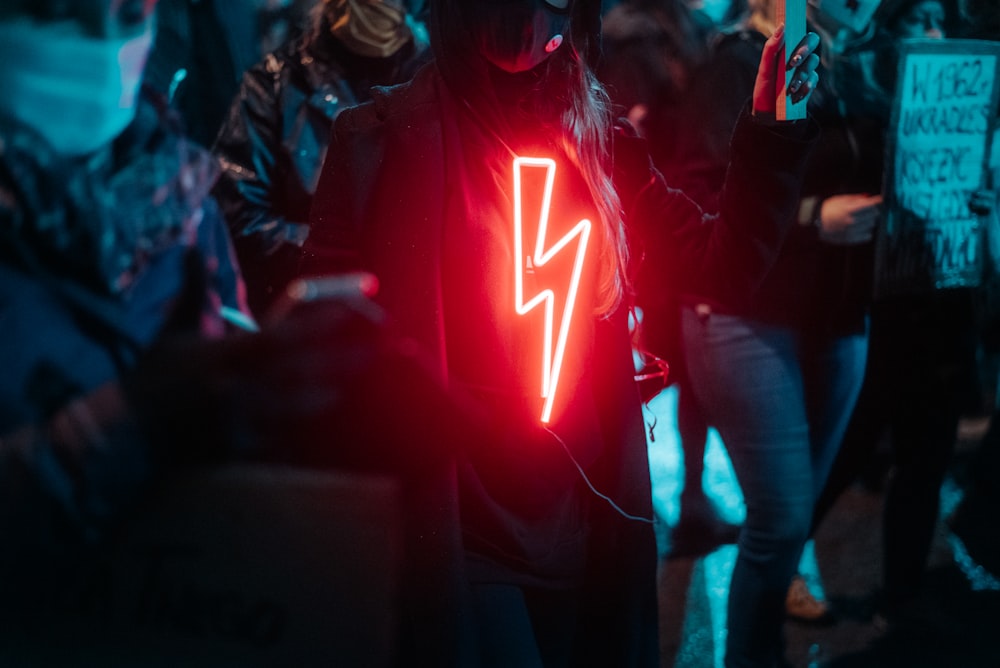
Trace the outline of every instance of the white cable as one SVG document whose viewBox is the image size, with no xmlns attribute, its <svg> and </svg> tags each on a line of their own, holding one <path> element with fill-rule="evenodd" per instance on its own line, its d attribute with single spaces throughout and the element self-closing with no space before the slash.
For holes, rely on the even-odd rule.
<svg viewBox="0 0 1000 668">
<path fill-rule="evenodd" d="M 545 430 L 549 432 L 560 444 L 567 454 L 570 460 L 579 472 L 585 483 L 594 494 L 608 503 L 612 508 L 626 519 L 652 524 L 654 523 L 654 519 L 633 515 L 628 513 L 621 508 L 608 496 L 598 491 L 593 485 L 586 474 L 583 469 L 574 457 L 566 444 L 555 432 L 545 427 Z"/>
</svg>

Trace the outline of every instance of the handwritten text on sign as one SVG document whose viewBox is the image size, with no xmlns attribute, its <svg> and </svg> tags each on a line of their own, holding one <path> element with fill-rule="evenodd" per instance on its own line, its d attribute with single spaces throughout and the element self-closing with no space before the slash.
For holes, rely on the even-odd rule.
<svg viewBox="0 0 1000 668">
<path fill-rule="evenodd" d="M 997 53 L 965 52 L 971 41 L 936 42 L 934 52 L 921 52 L 916 43 L 909 52 L 904 51 L 904 63 L 897 92 L 897 106 L 890 138 L 892 205 L 886 225 L 880 279 L 890 284 L 889 291 L 897 291 L 902 284 L 929 277 L 933 287 L 975 286 L 982 277 L 982 252 L 980 220 L 969 208 L 970 195 L 984 185 L 984 171 L 996 104 Z"/>
</svg>

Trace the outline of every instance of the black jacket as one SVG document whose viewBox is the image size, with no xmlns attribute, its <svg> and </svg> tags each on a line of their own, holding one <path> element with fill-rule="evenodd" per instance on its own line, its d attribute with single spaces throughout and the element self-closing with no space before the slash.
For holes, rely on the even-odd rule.
<svg viewBox="0 0 1000 668">
<path fill-rule="evenodd" d="M 492 190 L 468 191 L 493 182 L 472 176 L 488 158 L 489 140 L 468 131 L 474 126 L 432 65 L 421 71 L 410 84 L 378 92 L 373 102 L 344 112 L 336 121 L 333 139 L 314 202 L 304 264 L 307 274 L 363 268 L 379 276 L 379 299 L 400 328 L 431 356 L 443 376 L 454 385 L 469 381 L 456 375 L 454 349 L 469 342 L 457 336 L 456 321 L 473 317 L 456 312 L 456 294 L 479 295 L 487 302 L 505 289 L 508 283 L 465 283 L 454 273 L 456 245 L 451 233 L 476 228 L 463 216 L 481 205 L 480 196 Z M 493 562 L 500 581 L 534 581 L 552 564 L 508 559 L 511 551 L 535 552 L 532 506 L 552 502 L 552 495 L 573 496 L 586 506 L 591 531 L 579 546 L 586 555 L 581 616 L 584 630 L 578 648 L 582 665 L 639 665 L 655 657 L 655 549 L 651 525 L 621 516 L 604 501 L 586 491 L 553 436 L 525 414 L 508 411 L 484 393 L 479 403 L 497 428 L 455 455 L 459 477 L 442 476 L 440 501 L 453 504 L 462 517 L 466 549 L 489 552 L 481 532 L 492 525 L 495 553 L 477 555 Z M 736 138 L 735 172 L 725 213 L 731 217 L 742 209 L 752 212 L 748 225 L 712 224 L 691 200 L 665 187 L 642 145 L 622 139 L 615 170 L 631 174 L 622 194 L 637 222 L 636 235 L 644 236 L 648 281 L 676 275 L 697 283 L 711 277 L 711 292 L 722 298 L 745 293 L 766 269 L 783 237 L 792 203 L 797 199 L 798 171 L 810 142 L 785 139 L 747 120 Z M 651 518 L 650 486 L 645 436 L 632 371 L 630 342 L 623 311 L 593 322 L 581 388 L 570 398 L 565 422 L 553 422 L 552 431 L 566 438 L 590 481 L 631 516 Z M 764 180 L 753 158 L 766 147 L 778 168 Z M 501 461 L 513 434 L 520 434 L 521 454 L 538 459 Z M 451 591 L 464 587 L 461 555 L 452 553 Z M 595 421 L 595 430 L 583 439 L 568 433 L 580 418 Z M 512 351 L 498 348 L 482 359 L 485 370 Z M 732 266 L 724 280 L 708 269 L 719 262 Z M 502 467 L 512 472 L 505 484 L 490 476 Z M 519 509 L 499 501 L 507 496 Z M 502 248 L 504 232 L 492 248 Z M 547 448 L 554 453 L 549 461 L 542 453 Z M 537 483 L 544 477 L 554 488 Z M 502 514 L 506 521 L 489 524 Z"/>
<path fill-rule="evenodd" d="M 0 528 L 11 539 L 0 563 L 16 563 L 27 582 L 27 555 L 66 555 L 97 536 L 145 490 L 157 472 L 157 454 L 124 399 L 120 385 L 171 322 L 175 326 L 178 305 L 193 296 L 190 326 L 197 337 L 222 333 L 221 304 L 246 313 L 239 276 L 222 218 L 209 193 L 216 171 L 210 155 L 165 128 L 152 106 L 142 105 L 137 119 L 108 151 L 74 164 L 52 153 L 23 130 L 0 125 L 0 336 Z M 199 274 L 208 279 L 207 294 L 188 293 Z M 83 422 L 71 418 L 89 414 Z"/>
<path fill-rule="evenodd" d="M 848 193 L 879 193 L 882 185 L 882 129 L 876 121 L 843 113 L 826 74 L 821 73 L 820 86 L 809 100 L 809 113 L 823 129 L 811 159 L 803 165 L 802 205 L 792 208 L 792 224 L 784 247 L 752 300 L 717 304 L 727 312 L 817 333 L 823 336 L 862 332 L 871 297 L 873 243 L 852 246 L 839 246 L 821 242 L 814 223 L 823 199 L 832 195 Z M 669 183 L 685 191 L 708 210 L 716 210 L 732 149 L 726 138 L 750 95 L 765 38 L 754 30 L 743 30 L 721 36 L 715 43 L 711 60 L 697 72 L 684 112 L 688 132 L 680 134 L 675 163 L 664 169 Z M 692 298 L 711 296 L 695 288 Z"/>
<path fill-rule="evenodd" d="M 244 273 L 251 309 L 261 316 L 297 271 L 301 246 L 308 233 L 308 214 L 331 133 L 333 120 L 343 109 L 369 99 L 369 86 L 398 82 L 410 73 L 406 66 L 415 56 L 412 44 L 405 45 L 396 55 L 385 59 L 365 58 L 349 53 L 325 30 L 316 35 L 309 34 L 269 55 L 246 72 L 213 149 L 221 164 L 222 173 L 214 193 L 226 217 Z"/>
</svg>

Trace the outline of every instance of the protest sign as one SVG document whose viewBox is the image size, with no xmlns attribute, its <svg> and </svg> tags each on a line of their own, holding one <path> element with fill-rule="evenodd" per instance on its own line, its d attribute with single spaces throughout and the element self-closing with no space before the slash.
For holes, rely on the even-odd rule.
<svg viewBox="0 0 1000 668">
<path fill-rule="evenodd" d="M 1000 44 L 971 40 L 908 40 L 903 43 L 891 121 L 887 134 L 885 201 L 886 211 L 876 244 L 876 297 L 912 293 L 933 289 L 977 286 L 983 276 L 984 251 L 982 222 L 967 206 L 972 192 L 984 186 L 998 99 L 997 69 L 1000 58 Z"/>
</svg>

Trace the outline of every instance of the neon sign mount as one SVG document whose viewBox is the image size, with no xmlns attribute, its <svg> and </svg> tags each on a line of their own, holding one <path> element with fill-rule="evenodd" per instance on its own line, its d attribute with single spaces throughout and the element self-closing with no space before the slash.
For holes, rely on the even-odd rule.
<svg viewBox="0 0 1000 668">
<path fill-rule="evenodd" d="M 541 304 L 544 310 L 544 335 L 542 357 L 541 395 L 544 400 L 541 418 L 542 423 L 549 423 L 557 389 L 579 285 L 592 226 L 589 220 L 583 219 L 576 223 L 572 229 L 547 248 L 547 230 L 556 166 L 553 160 L 546 158 L 516 157 L 513 162 L 514 208 L 515 302 L 516 313 L 523 316 Z M 523 245 L 524 219 L 522 195 L 522 172 L 524 168 L 546 170 L 542 200 L 533 254 L 525 257 Z M 568 285 L 542 289 L 526 301 L 524 294 L 524 277 L 526 273 L 546 264 L 575 241 L 576 245 L 574 262 Z M 557 293 L 562 296 L 563 290 L 565 299 L 557 327 L 555 323 L 555 305 Z"/>
</svg>

